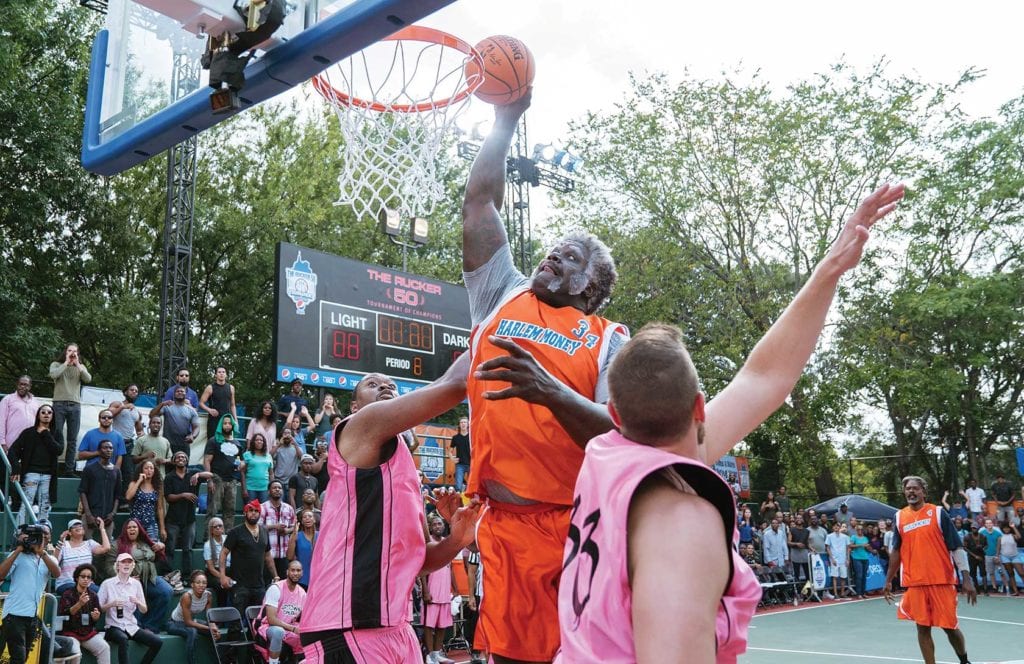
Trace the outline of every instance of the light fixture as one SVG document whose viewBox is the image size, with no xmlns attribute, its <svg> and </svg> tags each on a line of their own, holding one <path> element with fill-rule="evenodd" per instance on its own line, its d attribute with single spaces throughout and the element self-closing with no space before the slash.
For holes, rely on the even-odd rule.
<svg viewBox="0 0 1024 664">
<path fill-rule="evenodd" d="M 381 209 L 379 216 L 379 220 L 381 229 L 387 236 L 398 237 L 401 233 L 401 219 L 398 211 L 386 207 Z"/>
<path fill-rule="evenodd" d="M 411 235 L 412 241 L 418 245 L 424 245 L 427 243 L 429 230 L 429 222 L 427 219 L 417 217 L 412 220 L 411 229 Z"/>
</svg>

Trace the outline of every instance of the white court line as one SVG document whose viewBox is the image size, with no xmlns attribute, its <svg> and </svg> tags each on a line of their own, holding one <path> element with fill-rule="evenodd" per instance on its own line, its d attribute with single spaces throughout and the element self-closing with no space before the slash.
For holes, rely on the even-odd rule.
<svg viewBox="0 0 1024 664">
<path fill-rule="evenodd" d="M 823 656 L 877 660 L 912 662 L 921 662 L 920 658 L 906 658 L 870 655 L 813 651 L 809 651 L 786 649 L 748 647 L 747 651 L 761 651 L 782 653 L 816 655 Z M 947 661 L 943 660 L 936 660 L 936 664 L 958 664 L 958 662 Z"/>
<path fill-rule="evenodd" d="M 986 619 L 977 618 L 964 616 L 961 615 L 957 617 L 961 620 L 971 620 L 976 621 L 993 623 L 1010 625 L 1019 626 L 1024 626 L 1024 623 L 998 620 Z"/>
<path fill-rule="evenodd" d="M 796 608 L 792 608 L 756 614 L 754 615 L 753 619 L 776 615 L 785 615 L 790 613 L 808 610 L 820 609 L 838 606 L 849 606 L 858 603 L 883 599 L 882 597 L 868 597 L 864 599 L 856 599 L 836 601 L 832 601 L 828 604 L 823 603 L 804 606 Z"/>
</svg>

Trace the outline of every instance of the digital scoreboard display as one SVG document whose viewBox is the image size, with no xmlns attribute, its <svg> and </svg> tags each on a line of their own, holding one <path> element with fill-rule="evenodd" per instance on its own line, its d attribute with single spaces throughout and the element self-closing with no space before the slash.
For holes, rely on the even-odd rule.
<svg viewBox="0 0 1024 664">
<path fill-rule="evenodd" d="M 467 290 L 461 286 L 347 259 L 282 242 L 276 247 L 276 319 L 275 334 L 276 379 L 283 383 L 299 377 L 307 385 L 351 389 L 366 373 L 379 372 L 394 378 L 402 394 L 430 382 L 441 376 L 460 354 L 469 348 L 470 320 Z"/>
</svg>

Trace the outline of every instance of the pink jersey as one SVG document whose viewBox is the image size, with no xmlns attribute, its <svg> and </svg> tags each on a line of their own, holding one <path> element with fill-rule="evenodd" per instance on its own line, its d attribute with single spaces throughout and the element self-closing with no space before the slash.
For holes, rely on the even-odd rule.
<svg viewBox="0 0 1024 664">
<path fill-rule="evenodd" d="M 301 622 L 301 632 L 306 633 L 328 630 L 373 628 L 405 625 L 411 618 L 409 600 L 414 583 L 425 559 L 426 547 L 419 477 L 412 456 L 405 444 L 396 439 L 395 452 L 387 462 L 378 467 L 362 469 L 348 465 L 333 444 L 328 447 L 328 469 L 330 480 L 324 501 L 319 538 L 312 557 L 310 583 Z M 347 421 L 343 420 L 335 431 L 335 441 Z"/>
<path fill-rule="evenodd" d="M 738 536 L 735 505 L 729 485 L 704 464 L 660 449 L 634 443 L 614 430 L 590 440 L 576 485 L 575 496 L 560 585 L 558 606 L 561 637 L 561 651 L 556 659 L 557 664 L 579 664 L 597 662 L 604 664 L 633 664 L 636 660 L 631 622 L 632 601 L 627 568 L 627 521 L 630 502 L 639 483 L 654 472 L 670 472 L 718 509 L 725 525 L 732 572 L 719 608 L 716 623 L 717 663 L 732 663 L 746 648 L 748 626 L 761 593 L 757 578 L 737 553 Z M 666 527 L 698 527 L 694 524 L 666 524 Z"/>
<path fill-rule="evenodd" d="M 452 576 L 451 563 L 438 569 L 428 575 L 427 580 L 427 586 L 431 599 L 431 603 L 438 604 L 450 604 L 452 600 Z"/>
<path fill-rule="evenodd" d="M 305 604 L 307 592 L 297 583 L 294 590 L 289 590 L 287 580 L 282 580 L 274 584 L 278 587 L 279 598 L 277 602 L 277 620 L 289 625 L 296 624 L 300 620 Z M 288 631 L 285 635 L 285 639 L 295 652 L 301 652 L 302 648 L 297 635 Z M 265 616 L 261 621 L 258 631 L 260 635 L 269 640 L 267 632 L 270 626 Z"/>
</svg>

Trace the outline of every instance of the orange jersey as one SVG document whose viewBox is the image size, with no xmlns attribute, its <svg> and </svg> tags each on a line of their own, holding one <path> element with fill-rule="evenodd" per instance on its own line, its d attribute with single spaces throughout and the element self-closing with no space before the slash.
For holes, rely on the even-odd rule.
<svg viewBox="0 0 1024 664">
<path fill-rule="evenodd" d="M 600 369 L 608 359 L 610 340 L 613 333 L 629 336 L 625 327 L 595 315 L 587 315 L 572 307 L 553 307 L 542 302 L 527 288 L 516 290 L 473 330 L 470 346 L 472 364 L 467 389 L 469 395 L 473 452 L 468 494 L 484 493 L 485 480 L 496 480 L 520 497 L 544 503 L 571 505 L 575 481 L 583 461 L 583 449 L 574 443 L 548 408 L 517 399 L 489 401 L 482 398 L 482 392 L 505 389 L 509 383 L 474 379 L 473 374 L 479 364 L 507 353 L 486 340 L 491 335 L 509 338 L 531 353 L 550 374 L 584 397 L 594 400 Z"/>
<path fill-rule="evenodd" d="M 907 506 L 897 513 L 893 546 L 900 550 L 901 582 L 904 587 L 928 585 L 957 584 L 957 579 L 950 552 L 962 546 L 948 515 L 942 508 L 926 502 L 918 511 Z"/>
</svg>

